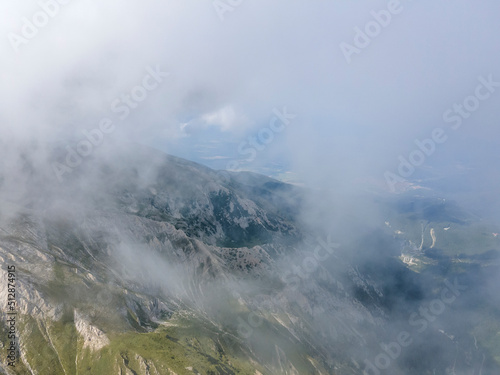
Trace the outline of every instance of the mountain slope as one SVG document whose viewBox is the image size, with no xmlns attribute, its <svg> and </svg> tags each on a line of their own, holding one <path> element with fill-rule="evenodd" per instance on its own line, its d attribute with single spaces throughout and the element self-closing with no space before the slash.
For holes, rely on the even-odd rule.
<svg viewBox="0 0 500 375">
<path fill-rule="evenodd" d="M 420 304 L 430 303 L 439 291 L 426 289 L 431 281 L 437 282 L 434 272 L 425 277 L 415 273 L 399 260 L 401 239 L 379 230 L 359 230 L 359 237 L 340 246 L 324 234 L 305 229 L 299 220 L 303 196 L 301 189 L 252 173 L 222 173 L 136 145 L 133 152 L 129 149 L 89 160 L 60 184 L 53 177 L 26 166 L 27 191 L 20 195 L 2 189 L 0 212 L 0 260 L 3 280 L 7 280 L 7 266 L 15 266 L 19 360 L 15 368 L 8 368 L 5 356 L 0 357 L 4 374 L 360 374 L 380 350 L 380 344 L 392 340 Z M 475 358 L 484 353 L 463 329 L 446 327 L 446 334 L 462 337 L 460 343 L 446 338 L 435 326 L 418 339 L 432 341 L 439 348 L 443 361 L 418 361 L 430 355 L 421 344 L 394 361 L 393 373 L 424 374 L 447 371 L 459 351 Z M 4 314 L 0 339 L 7 348 L 8 316 Z M 476 363 L 455 358 L 455 368 L 473 369 Z M 497 368 L 489 359 L 483 361 L 483 374 L 494 374 Z M 8 283 L 1 282 L 0 300 L 8 301 Z"/>
</svg>

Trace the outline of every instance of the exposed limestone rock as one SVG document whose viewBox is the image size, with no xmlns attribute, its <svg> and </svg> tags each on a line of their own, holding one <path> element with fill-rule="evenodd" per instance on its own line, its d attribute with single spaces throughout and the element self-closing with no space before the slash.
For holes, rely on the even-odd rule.
<svg viewBox="0 0 500 375">
<path fill-rule="evenodd" d="M 83 315 L 81 315 L 75 308 L 74 313 L 74 319 L 76 328 L 80 335 L 82 336 L 84 341 L 83 348 L 89 348 L 93 351 L 99 350 L 110 343 L 109 339 L 107 337 L 104 332 L 90 324 Z"/>
</svg>

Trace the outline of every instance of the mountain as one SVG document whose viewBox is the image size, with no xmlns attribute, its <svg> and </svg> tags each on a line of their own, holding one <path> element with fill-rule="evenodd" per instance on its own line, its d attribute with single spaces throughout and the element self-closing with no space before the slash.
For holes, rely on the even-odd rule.
<svg viewBox="0 0 500 375">
<path fill-rule="evenodd" d="M 384 350 L 406 330 L 408 317 L 437 298 L 446 280 L 453 280 L 459 273 L 441 271 L 416 272 L 399 259 L 407 240 L 379 228 L 361 228 L 358 237 L 337 245 L 328 234 L 305 225 L 300 214 L 305 206 L 305 190 L 253 173 L 221 172 L 141 146 L 131 145 L 113 153 L 92 156 L 59 183 L 49 169 L 37 168 L 37 160 L 26 159 L 19 176 L 26 184 L 25 191 L 15 192 L 10 183 L 2 179 L 0 215 L 0 261 L 1 265 L 0 300 L 7 302 L 10 294 L 15 293 L 17 342 L 15 367 L 8 366 L 10 312 L 5 310 L 0 338 L 2 345 L 0 372 L 7 374 L 145 374 L 333 374 L 392 373 L 421 374 L 444 373 L 453 368 L 457 374 L 479 370 L 484 374 L 499 373 L 493 355 L 460 322 L 460 313 L 472 314 L 469 304 L 473 288 L 469 286 L 448 314 L 446 324 L 433 326 L 412 336 L 413 346 L 390 358 Z M 423 209 L 426 218 L 400 219 L 408 227 L 420 224 L 419 219 L 466 223 L 455 205 L 444 211 L 427 202 L 417 204 L 381 202 L 393 219 Z M 467 280 L 480 287 L 485 280 Z M 384 370 L 380 358 L 391 361 Z"/>
</svg>

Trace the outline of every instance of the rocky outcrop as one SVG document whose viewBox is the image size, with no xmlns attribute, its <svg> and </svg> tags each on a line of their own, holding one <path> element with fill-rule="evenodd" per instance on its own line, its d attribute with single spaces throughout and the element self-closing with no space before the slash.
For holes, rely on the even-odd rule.
<svg viewBox="0 0 500 375">
<path fill-rule="evenodd" d="M 86 317 L 80 313 L 75 309 L 74 312 L 74 320 L 76 328 L 78 332 L 81 336 L 83 340 L 83 348 L 89 348 L 93 351 L 97 351 L 101 349 L 110 343 L 108 338 L 105 333 L 96 327 L 91 325 Z"/>
</svg>

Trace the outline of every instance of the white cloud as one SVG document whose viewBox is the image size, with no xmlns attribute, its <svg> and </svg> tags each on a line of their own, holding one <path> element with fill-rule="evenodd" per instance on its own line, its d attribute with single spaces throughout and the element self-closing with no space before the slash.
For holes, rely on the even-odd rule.
<svg viewBox="0 0 500 375">
<path fill-rule="evenodd" d="M 241 114 L 238 114 L 232 106 L 226 106 L 222 108 L 213 112 L 208 113 L 201 116 L 202 121 L 209 126 L 214 126 L 218 127 L 223 131 L 227 131 L 231 130 L 235 128 L 240 128 L 247 127 L 251 123 L 248 118 Z"/>
<path fill-rule="evenodd" d="M 53 138 L 62 131 L 70 133 L 93 127 L 101 117 L 107 115 L 112 101 L 132 88 L 143 77 L 145 67 L 158 64 L 173 75 L 170 81 L 141 104 L 113 136 L 142 141 L 156 138 L 175 139 L 214 127 L 228 134 L 234 134 L 236 145 L 244 139 L 244 131 L 268 125 L 273 108 L 286 106 L 299 117 L 286 133 L 289 152 L 308 172 L 315 173 L 322 160 L 329 160 L 332 175 L 344 173 L 346 164 L 340 160 L 353 159 L 347 168 L 365 171 L 391 168 L 398 155 L 408 151 L 414 139 L 442 124 L 441 112 L 466 95 L 479 74 L 500 77 L 499 52 L 490 46 L 498 45 L 500 26 L 496 18 L 500 4 L 493 0 L 474 4 L 463 1 L 459 5 L 428 0 L 409 3 L 404 12 L 349 65 L 338 46 L 343 41 L 352 41 L 355 27 L 364 25 L 373 10 L 383 9 L 388 2 L 367 3 L 308 1 L 302 2 L 255 0 L 238 7 L 221 22 L 209 1 L 187 0 L 131 2 L 108 0 L 73 1 L 60 9 L 60 13 L 16 54 L 6 37 L 9 32 L 21 32 L 24 17 L 30 18 L 39 8 L 38 1 L 0 2 L 0 76 L 0 134 L 4 139 L 11 136 Z M 498 103 L 493 100 L 463 128 L 463 135 L 497 140 Z"/>
</svg>

